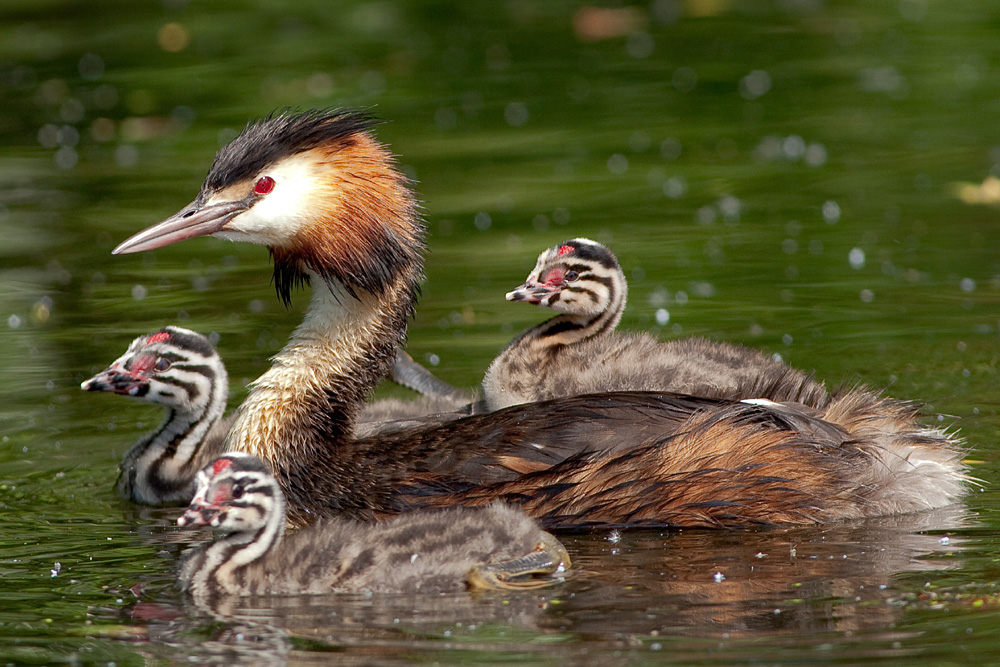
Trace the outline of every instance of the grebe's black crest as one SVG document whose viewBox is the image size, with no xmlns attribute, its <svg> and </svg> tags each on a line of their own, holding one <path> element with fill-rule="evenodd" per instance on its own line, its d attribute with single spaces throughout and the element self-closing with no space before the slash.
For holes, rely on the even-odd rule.
<svg viewBox="0 0 1000 667">
<path fill-rule="evenodd" d="M 268 166 L 284 158 L 322 146 L 330 146 L 342 142 L 344 148 L 351 146 L 356 135 L 370 130 L 381 122 L 363 111 L 335 109 L 330 110 L 311 110 L 301 114 L 288 111 L 273 113 L 262 120 L 249 122 L 241 133 L 235 139 L 218 151 L 204 184 L 203 190 L 217 190 L 251 178 Z"/>
</svg>

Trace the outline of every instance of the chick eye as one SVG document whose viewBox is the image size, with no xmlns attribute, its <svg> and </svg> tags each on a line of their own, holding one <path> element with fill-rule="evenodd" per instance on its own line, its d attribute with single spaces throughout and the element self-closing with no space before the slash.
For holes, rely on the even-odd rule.
<svg viewBox="0 0 1000 667">
<path fill-rule="evenodd" d="M 566 273 L 564 277 L 566 281 L 576 281 L 579 277 L 579 272 L 570 270 Z"/>
<path fill-rule="evenodd" d="M 233 499 L 237 499 L 241 498 L 244 494 L 244 488 L 240 485 L 235 485 L 232 490 L 231 495 Z"/>
<path fill-rule="evenodd" d="M 275 185 L 274 179 L 268 176 L 261 176 L 256 182 L 254 186 L 254 193 L 257 195 L 264 195 L 269 193 L 274 189 Z"/>
<path fill-rule="evenodd" d="M 163 372 L 169 370 L 172 365 L 172 361 L 164 357 L 158 357 L 154 365 L 154 369 L 159 372 Z"/>
</svg>

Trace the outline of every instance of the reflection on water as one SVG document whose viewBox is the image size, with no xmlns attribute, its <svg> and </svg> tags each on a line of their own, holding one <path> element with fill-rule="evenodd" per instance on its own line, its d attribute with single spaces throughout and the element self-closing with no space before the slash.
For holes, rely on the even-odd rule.
<svg viewBox="0 0 1000 667">
<path fill-rule="evenodd" d="M 997 604 L 936 609 L 926 599 L 992 591 L 996 581 L 997 477 L 1000 244 L 990 186 L 1000 172 L 1000 125 L 989 122 L 997 87 L 995 9 L 978 3 L 753 3 L 682 0 L 589 7 L 577 3 L 346 2 L 331 8 L 277 0 L 249 11 L 237 3 L 164 3 L 122 12 L 118 4 L 99 0 L 57 5 L 22 3 L 0 17 L 0 128 L 0 387 L 0 658 L 3 662 L 288 661 L 411 662 L 644 660 L 687 663 L 883 658 L 938 662 L 996 654 Z M 972 446 L 973 475 L 989 482 L 960 509 L 881 522 L 738 533 L 626 531 L 616 543 L 606 534 L 564 536 L 578 568 L 567 584 L 535 595 L 419 599 L 326 597 L 211 610 L 190 609 L 172 589 L 172 568 L 182 548 L 169 510 L 135 509 L 117 500 L 111 491 L 122 452 L 161 418 L 158 410 L 80 394 L 78 383 L 117 356 L 133 336 L 173 323 L 216 335 L 231 373 L 234 406 L 299 320 L 304 293 L 289 312 L 274 297 L 264 250 L 205 240 L 128 258 L 109 256 L 116 243 L 188 202 L 215 153 L 247 120 L 278 107 L 371 106 L 387 122 L 378 131 L 418 186 L 430 229 L 427 275 L 408 350 L 454 385 L 473 387 L 504 342 L 545 314 L 502 299 L 531 267 L 538 250 L 566 238 L 587 235 L 611 246 L 628 274 L 631 296 L 622 327 L 671 336 L 702 335 L 759 347 L 834 384 L 865 381 L 898 397 L 926 399 L 934 423 L 959 428 Z"/>
<path fill-rule="evenodd" d="M 715 638 L 738 645 L 743 640 L 789 637 L 853 637 L 866 641 L 898 623 L 906 611 L 905 596 L 897 585 L 899 574 L 961 569 L 963 538 L 944 536 L 973 525 L 966 509 L 957 506 L 933 512 L 813 529 L 774 529 L 745 532 L 693 531 L 627 531 L 605 535 L 564 536 L 576 566 L 567 583 L 539 592 L 511 595 L 497 592 L 443 596 L 371 595 L 307 596 L 265 599 L 226 598 L 201 607 L 181 600 L 142 601 L 126 609 L 125 622 L 144 626 L 150 641 L 184 645 L 201 659 L 221 664 L 237 656 L 265 664 L 296 662 L 301 651 L 335 651 L 341 659 L 404 662 L 420 655 L 473 650 L 499 654 L 558 655 L 584 637 L 608 650 L 655 651 L 674 641 Z M 151 546 L 170 543 L 172 535 L 154 532 L 147 537 Z"/>
</svg>

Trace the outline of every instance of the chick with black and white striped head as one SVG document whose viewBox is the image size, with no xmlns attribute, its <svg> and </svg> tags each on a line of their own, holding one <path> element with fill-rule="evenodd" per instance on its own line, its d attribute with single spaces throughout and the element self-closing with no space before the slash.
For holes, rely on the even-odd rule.
<svg viewBox="0 0 1000 667">
<path fill-rule="evenodd" d="M 186 554 L 179 575 L 180 586 L 198 600 L 230 595 L 287 595 L 361 591 L 382 592 L 448 592 L 474 588 L 532 588 L 560 581 L 570 562 L 564 547 L 520 510 L 498 502 L 483 508 L 452 508 L 440 511 L 414 511 L 374 525 L 346 520 L 325 520 L 285 535 L 285 498 L 275 478 L 258 457 L 232 451 L 217 458 L 197 474 L 197 490 L 190 506 L 178 520 L 180 526 L 211 526 L 217 533 L 217 539 Z"/>
<path fill-rule="evenodd" d="M 559 315 L 523 332 L 491 363 L 483 382 L 483 406 L 490 411 L 519 404 L 582 394 L 618 391 L 667 391 L 707 398 L 738 400 L 796 401 L 817 408 L 829 398 L 824 386 L 806 374 L 748 347 L 696 337 L 662 342 L 644 332 L 615 332 L 627 301 L 627 281 L 615 255 L 605 246 L 589 239 L 574 238 L 543 251 L 525 282 L 506 295 L 507 300 L 529 303 L 557 311 Z"/>
<path fill-rule="evenodd" d="M 113 393 L 167 408 L 167 417 L 158 429 L 144 437 L 128 450 L 123 460 L 118 488 L 122 496 L 134 502 L 151 505 L 176 504 L 190 502 L 194 489 L 194 475 L 205 462 L 222 452 L 226 435 L 233 420 L 232 416 L 223 420 L 228 394 L 228 378 L 223 360 L 207 337 L 197 332 L 173 325 L 133 340 L 125 353 L 103 371 L 82 383 L 81 388 L 87 391 Z M 401 427 L 426 415 L 456 410 L 470 401 L 464 394 L 439 380 L 400 349 L 391 375 L 395 380 L 425 395 L 415 400 L 384 399 L 367 404 L 359 416 L 358 432 L 375 434 L 384 429 Z"/>
<path fill-rule="evenodd" d="M 157 505 L 189 502 L 193 493 L 194 475 L 207 461 L 221 452 L 230 419 L 223 420 L 229 389 L 225 366 L 210 341 L 200 333 L 174 326 L 170 326 L 133 340 L 125 353 L 104 370 L 82 383 L 81 388 L 87 391 L 113 393 L 166 408 L 167 414 L 162 424 L 131 447 L 124 456 L 117 487 L 122 497 L 141 504 Z"/>
</svg>

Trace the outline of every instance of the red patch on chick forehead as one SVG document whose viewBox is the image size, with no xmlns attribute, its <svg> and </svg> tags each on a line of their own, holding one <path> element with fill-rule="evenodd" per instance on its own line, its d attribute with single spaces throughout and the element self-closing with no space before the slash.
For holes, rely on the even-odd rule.
<svg viewBox="0 0 1000 667">
<path fill-rule="evenodd" d="M 170 336 L 168 332 L 160 332 L 150 336 L 147 341 L 147 344 L 153 344 L 164 341 L 169 339 Z"/>
<path fill-rule="evenodd" d="M 228 458 L 221 458 L 216 460 L 213 464 L 213 476 L 218 474 L 229 467 L 233 465 L 233 460 Z"/>
<path fill-rule="evenodd" d="M 557 253 L 557 257 L 564 255 L 573 251 L 576 249 L 574 246 L 568 245 L 562 245 L 559 249 Z"/>
</svg>

